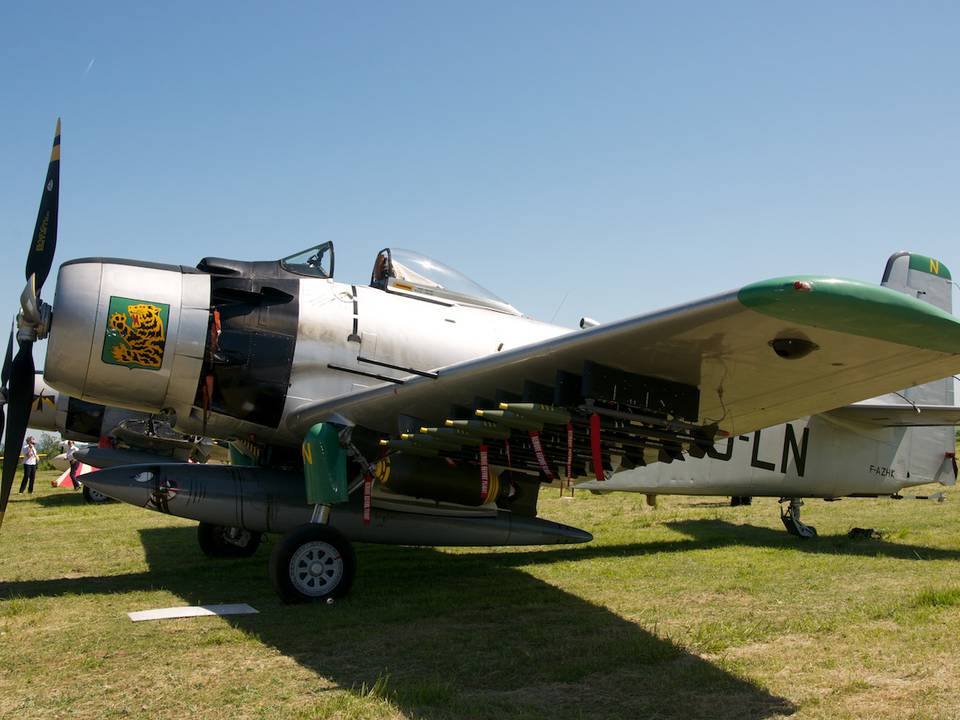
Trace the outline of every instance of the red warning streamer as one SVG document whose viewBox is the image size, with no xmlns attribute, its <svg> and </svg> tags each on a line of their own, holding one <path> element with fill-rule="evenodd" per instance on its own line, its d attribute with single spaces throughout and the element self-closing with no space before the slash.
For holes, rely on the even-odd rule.
<svg viewBox="0 0 960 720">
<path fill-rule="evenodd" d="M 481 487 L 481 501 L 487 502 L 490 486 L 489 477 L 488 445 L 482 444 L 479 448 Z"/>
<path fill-rule="evenodd" d="M 567 423 L 567 448 L 566 471 L 567 480 L 570 481 L 572 477 L 573 453 L 573 446 L 574 436 L 572 423 Z"/>
<path fill-rule="evenodd" d="M 373 478 L 370 473 L 365 473 L 363 480 L 363 494 L 362 521 L 364 526 L 368 526 L 370 522 L 371 516 L 372 492 Z"/>
<path fill-rule="evenodd" d="M 605 480 L 602 463 L 600 418 L 597 413 L 593 413 L 590 418 L 590 433 L 592 460 L 596 479 L 601 482 Z"/>
<path fill-rule="evenodd" d="M 540 436 L 538 431 L 530 431 L 529 434 L 534 452 L 536 458 L 542 472 L 550 481 L 554 481 L 554 475 L 546 459 L 540 440 Z"/>
<path fill-rule="evenodd" d="M 218 347 L 219 340 L 221 333 L 221 318 L 218 308 L 213 308 L 213 314 L 211 328 L 210 348 L 212 354 Z"/>
</svg>

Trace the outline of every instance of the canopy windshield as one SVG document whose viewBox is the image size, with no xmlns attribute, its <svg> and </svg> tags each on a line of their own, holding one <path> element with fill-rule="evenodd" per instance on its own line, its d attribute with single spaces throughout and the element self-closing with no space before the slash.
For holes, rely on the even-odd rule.
<svg viewBox="0 0 960 720">
<path fill-rule="evenodd" d="M 280 263 L 285 269 L 298 274 L 332 279 L 334 270 L 334 256 L 333 243 L 329 241 L 296 253 L 281 259 Z"/>
</svg>

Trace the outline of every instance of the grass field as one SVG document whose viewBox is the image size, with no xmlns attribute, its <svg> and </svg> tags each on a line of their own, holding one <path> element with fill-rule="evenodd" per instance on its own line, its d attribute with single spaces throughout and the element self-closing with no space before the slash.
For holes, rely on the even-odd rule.
<svg viewBox="0 0 960 720">
<path fill-rule="evenodd" d="M 557 490 L 545 490 L 542 515 L 593 530 L 597 539 L 590 545 L 542 549 L 440 550 L 358 546 L 358 576 L 351 596 L 331 606 L 282 607 L 275 598 L 266 575 L 269 544 L 248 560 L 212 561 L 200 555 L 192 523 L 117 504 L 85 507 L 77 493 L 47 487 L 52 473 L 41 473 L 34 496 L 14 494 L 0 540 L 0 718 L 697 718 L 959 718 L 960 659 L 960 492 L 943 504 L 863 500 L 807 503 L 803 520 L 818 526 L 820 539 L 800 542 L 783 532 L 774 500 L 757 499 L 751 507 L 731 508 L 713 499 L 661 498 L 659 509 L 644 508 L 642 495 L 556 497 Z M 157 606 L 249 601 L 261 615 L 131 623 L 125 613 Z M 845 533 L 853 526 L 877 528 L 881 539 L 849 540 Z"/>
</svg>

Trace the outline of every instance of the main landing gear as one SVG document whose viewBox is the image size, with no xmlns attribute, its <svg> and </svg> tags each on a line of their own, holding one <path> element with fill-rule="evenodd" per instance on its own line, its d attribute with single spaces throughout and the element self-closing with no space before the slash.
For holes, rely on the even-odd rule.
<svg viewBox="0 0 960 720">
<path fill-rule="evenodd" d="M 280 538 L 273 550 L 269 564 L 269 573 L 275 589 L 283 602 L 292 604 L 328 600 L 346 595 L 352 585 L 356 567 L 356 558 L 350 541 L 336 529 L 324 523 L 326 519 L 322 513 L 321 519 L 295 528 Z M 200 548 L 210 558 L 241 558 L 253 556 L 262 541 L 262 533 L 235 527 L 230 527 L 201 522 L 197 531 Z"/>
<path fill-rule="evenodd" d="M 242 528 L 222 526 L 204 522 L 200 522 L 198 528 L 198 542 L 203 553 L 209 557 L 218 558 L 239 558 L 253 556 L 260 544 L 262 537 L 261 533 L 247 530 Z"/>
<path fill-rule="evenodd" d="M 111 498 L 97 491 L 89 488 L 85 483 L 82 488 L 82 495 L 85 503 L 92 504 L 99 504 L 111 502 Z"/>
<path fill-rule="evenodd" d="M 816 528 L 802 523 L 800 519 L 800 509 L 803 504 L 802 500 L 798 498 L 782 498 L 781 501 L 781 519 L 786 529 L 790 534 L 803 538 L 813 538 L 817 536 Z M 783 502 L 789 502 L 786 509 L 782 506 Z"/>
<path fill-rule="evenodd" d="M 355 574 L 356 560 L 351 542 L 338 531 L 326 524 L 310 523 L 296 528 L 282 537 L 274 549 L 270 559 L 269 572 L 275 589 L 283 601 L 292 604 L 335 599 L 343 596 L 350 590 Z"/>
</svg>

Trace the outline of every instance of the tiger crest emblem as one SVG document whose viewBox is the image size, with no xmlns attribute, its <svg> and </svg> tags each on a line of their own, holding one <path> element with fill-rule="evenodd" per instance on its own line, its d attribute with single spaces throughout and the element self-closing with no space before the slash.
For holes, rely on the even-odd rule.
<svg viewBox="0 0 960 720">
<path fill-rule="evenodd" d="M 161 368 L 165 348 L 167 323 L 169 315 L 169 305 L 111 296 L 102 358 L 103 362 L 133 368 L 157 370 Z"/>
</svg>

